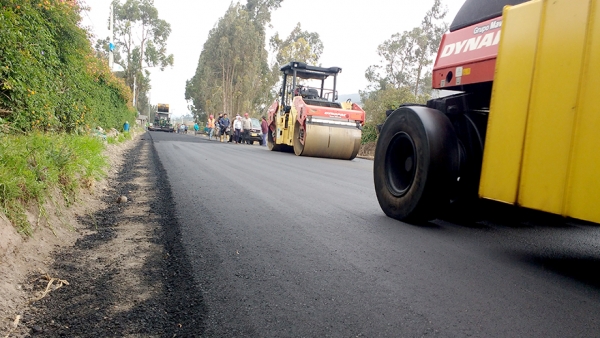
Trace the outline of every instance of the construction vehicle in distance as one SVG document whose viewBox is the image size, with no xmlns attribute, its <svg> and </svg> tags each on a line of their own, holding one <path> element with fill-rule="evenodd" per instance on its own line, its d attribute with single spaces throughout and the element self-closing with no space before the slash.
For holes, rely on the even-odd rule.
<svg viewBox="0 0 600 338">
<path fill-rule="evenodd" d="M 455 90 L 462 93 L 430 100 L 426 105 L 404 105 L 389 114 L 381 128 L 374 160 L 374 181 L 379 204 L 387 216 L 406 221 L 421 221 L 436 218 L 443 209 L 481 198 L 577 219 L 600 223 L 600 108 L 596 101 L 600 84 L 600 0 L 467 0 L 462 7 L 442 40 L 433 69 L 433 88 Z"/>
<path fill-rule="evenodd" d="M 167 104 L 163 104 L 159 103 L 157 106 L 157 112 L 155 116 L 154 124 L 152 126 L 150 130 L 158 131 L 175 132 L 174 128 L 170 120 L 169 105 Z"/>
<path fill-rule="evenodd" d="M 269 129 L 267 140 L 269 149 L 273 151 L 292 151 L 299 156 L 309 156 L 351 160 L 355 158 L 360 147 L 362 129 L 365 119 L 365 112 L 355 103 L 348 102 L 338 103 L 336 90 L 337 76 L 342 70 L 338 67 L 326 68 L 311 66 L 301 62 L 291 62 L 281 68 L 283 75 L 280 97 L 270 107 L 268 111 L 268 121 Z M 333 80 L 333 87 L 325 89 L 325 82 L 328 78 Z"/>
</svg>

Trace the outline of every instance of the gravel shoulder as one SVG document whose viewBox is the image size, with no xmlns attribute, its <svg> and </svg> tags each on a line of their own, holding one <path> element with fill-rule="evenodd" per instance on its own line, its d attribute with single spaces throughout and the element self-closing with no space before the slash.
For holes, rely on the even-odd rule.
<svg viewBox="0 0 600 338">
<path fill-rule="evenodd" d="M 66 211 L 72 216 L 73 223 L 55 237 L 63 239 L 44 247 L 50 247 L 34 254 L 35 242 L 48 235 L 41 233 L 27 243 L 12 242 L 24 245 L 14 253 L 22 257 L 33 256 L 36 264 L 21 263 L 18 259 L 8 259 L 8 252 L 0 263 L 0 272 L 12 271 L 9 278 L 0 281 L 0 295 L 5 296 L 0 331 L 1 337 L 56 336 L 99 337 L 116 336 L 199 336 L 203 335 L 206 310 L 199 287 L 195 285 L 190 266 L 180 240 L 181 235 L 171 196 L 171 189 L 150 137 L 147 133 L 135 137 L 133 141 L 118 149 L 109 149 L 112 169 L 106 181 L 101 183 L 100 193 L 83 198 L 79 206 Z M 127 202 L 118 203 L 119 196 L 127 196 Z"/>
</svg>

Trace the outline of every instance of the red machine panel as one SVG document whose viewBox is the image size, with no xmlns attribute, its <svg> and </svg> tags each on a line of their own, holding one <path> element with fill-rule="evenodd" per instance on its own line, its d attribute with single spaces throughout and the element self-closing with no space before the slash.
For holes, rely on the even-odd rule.
<svg viewBox="0 0 600 338">
<path fill-rule="evenodd" d="M 278 111 L 279 105 L 278 101 L 276 99 L 269 108 L 268 111 L 267 122 L 270 130 L 274 132 L 276 129 L 276 115 Z"/>
<path fill-rule="evenodd" d="M 478 24 L 445 34 L 442 39 L 433 70 L 432 87 L 436 89 L 449 89 L 468 84 L 493 81 L 495 65 L 501 34 L 502 17 L 498 17 Z"/>
<path fill-rule="evenodd" d="M 301 123 L 305 120 L 307 116 L 318 116 L 328 118 L 333 118 L 344 119 L 350 121 L 360 121 L 361 124 L 364 124 L 365 118 L 365 114 L 364 110 L 354 103 L 351 110 L 329 107 L 325 107 L 306 104 L 301 97 L 294 97 L 294 103 L 295 107 L 298 112 L 298 119 Z"/>
</svg>

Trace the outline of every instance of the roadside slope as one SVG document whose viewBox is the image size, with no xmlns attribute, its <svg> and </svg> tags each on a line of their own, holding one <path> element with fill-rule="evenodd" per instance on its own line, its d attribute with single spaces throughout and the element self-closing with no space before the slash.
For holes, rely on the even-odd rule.
<svg viewBox="0 0 600 338">
<path fill-rule="evenodd" d="M 174 215 L 170 187 L 149 136 L 145 135 L 134 140 L 134 146 L 123 154 L 125 161 L 116 175 L 108 179 L 109 188 L 102 199 L 103 207 L 94 212 L 79 217 L 79 221 L 86 229 L 86 233 L 70 248 L 61 249 L 56 252 L 54 261 L 48 268 L 48 274 L 66 280 L 69 284 L 51 292 L 45 297 L 32 303 L 22 311 L 21 323 L 13 332 L 14 337 L 28 334 L 48 336 L 122 336 L 131 335 L 172 336 L 176 334 L 185 336 L 196 335 L 203 333 L 204 304 L 199 289 L 194 283 L 185 253 L 180 244 L 179 226 Z M 39 292 L 46 288 L 48 282 L 37 275 L 30 276 L 31 287 Z M 119 196 L 127 196 L 128 202 L 116 203 Z"/>
</svg>

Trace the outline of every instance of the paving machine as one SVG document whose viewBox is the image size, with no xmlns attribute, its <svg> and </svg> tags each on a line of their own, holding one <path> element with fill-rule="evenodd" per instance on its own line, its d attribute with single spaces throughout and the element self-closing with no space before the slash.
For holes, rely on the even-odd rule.
<svg viewBox="0 0 600 338">
<path fill-rule="evenodd" d="M 466 0 L 442 40 L 433 69 L 433 88 L 460 91 L 454 95 L 430 100 L 426 105 L 403 105 L 389 114 L 380 131 L 374 162 L 374 182 L 379 203 L 386 215 L 400 220 L 419 221 L 435 218 L 442 210 L 479 198 L 497 201 L 539 211 L 600 223 L 600 133 L 600 105 L 596 103 L 600 77 L 600 0 Z"/>
<path fill-rule="evenodd" d="M 155 116 L 155 119 L 152 130 L 164 131 L 169 132 L 173 132 L 175 131 L 170 119 L 169 104 L 163 104 L 159 103 L 157 106 L 157 112 Z"/>
<path fill-rule="evenodd" d="M 269 149 L 273 151 L 292 151 L 299 156 L 308 156 L 352 160 L 357 156 L 360 147 L 362 126 L 365 120 L 365 112 L 355 103 L 349 101 L 338 103 L 336 90 L 337 76 L 342 70 L 338 67 L 326 68 L 311 66 L 301 62 L 291 62 L 280 69 L 283 74 L 280 96 L 270 107 L 268 111 L 268 118 L 269 132 L 267 137 Z M 325 88 L 326 79 L 333 79 L 333 88 Z"/>
</svg>

